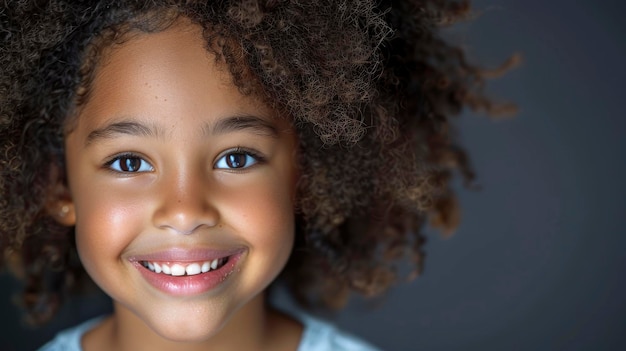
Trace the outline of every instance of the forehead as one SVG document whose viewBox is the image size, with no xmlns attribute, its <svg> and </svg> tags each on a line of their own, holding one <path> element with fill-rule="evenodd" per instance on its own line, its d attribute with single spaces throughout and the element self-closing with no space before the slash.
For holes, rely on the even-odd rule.
<svg viewBox="0 0 626 351">
<path fill-rule="evenodd" d="M 277 115 L 253 95 L 243 95 L 235 85 L 226 64 L 218 60 L 214 54 L 206 49 L 206 44 L 200 27 L 184 20 L 179 20 L 170 27 L 157 33 L 133 33 L 123 43 L 110 46 L 102 55 L 90 86 L 89 99 L 79 108 L 80 124 L 87 124 L 98 128 L 98 124 L 112 122 L 102 120 L 112 116 L 130 115 L 148 118 L 161 115 L 164 110 L 175 111 L 178 116 L 200 116 L 203 109 L 209 107 L 214 113 L 221 114 L 249 113 L 252 109 L 260 116 L 268 117 Z"/>
</svg>

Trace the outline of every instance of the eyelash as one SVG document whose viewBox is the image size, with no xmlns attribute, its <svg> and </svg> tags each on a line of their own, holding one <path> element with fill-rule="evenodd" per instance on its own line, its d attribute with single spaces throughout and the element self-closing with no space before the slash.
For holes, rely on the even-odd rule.
<svg viewBox="0 0 626 351">
<path fill-rule="evenodd" d="M 124 153 L 115 156 L 109 160 L 104 164 L 104 167 L 113 172 L 118 173 L 126 174 L 141 173 L 149 172 L 154 170 L 154 167 L 140 155 L 133 153 Z M 117 162 L 119 162 L 123 159 L 130 159 L 139 160 L 140 164 L 138 171 L 125 171 L 121 169 L 121 163 L 119 169 L 113 169 L 113 165 Z M 151 168 L 147 171 L 145 170 L 141 170 L 144 166 L 145 163 Z"/>
<path fill-rule="evenodd" d="M 238 170 L 244 170 L 254 166 L 260 163 L 265 162 L 265 158 L 255 151 L 246 148 L 238 147 L 227 151 L 221 154 L 215 163 L 213 167 L 215 169 Z M 217 167 L 222 163 L 226 164 L 228 162 L 225 158 L 230 155 L 242 155 L 246 156 L 245 163 L 246 161 L 246 165 L 239 167 Z M 253 158 L 253 163 L 248 166 L 248 157 Z"/>
<path fill-rule="evenodd" d="M 215 169 L 238 170 L 242 170 L 247 169 L 257 164 L 265 162 L 265 158 L 258 153 L 252 150 L 240 147 L 238 147 L 227 151 L 220 155 L 213 167 Z M 124 153 L 115 156 L 109 160 L 105 162 L 104 167 L 115 173 L 129 174 L 150 172 L 154 170 L 154 167 L 140 155 L 133 153 Z M 138 160 L 140 163 L 138 170 L 132 171 L 124 171 L 121 167 L 121 163 L 115 170 L 113 167 L 116 162 L 120 162 L 124 159 L 131 159 Z M 225 158 L 230 155 L 241 155 L 245 156 L 244 165 L 240 167 L 230 167 L 227 160 Z M 149 166 L 151 170 L 141 170 L 146 164 Z M 252 162 L 248 159 L 252 157 Z"/>
</svg>

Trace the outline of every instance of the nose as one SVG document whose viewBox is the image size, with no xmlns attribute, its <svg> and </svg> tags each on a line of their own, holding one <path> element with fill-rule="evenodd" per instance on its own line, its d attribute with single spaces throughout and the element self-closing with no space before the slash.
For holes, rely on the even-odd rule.
<svg viewBox="0 0 626 351">
<path fill-rule="evenodd" d="M 154 211 L 153 222 L 156 227 L 181 234 L 190 234 L 195 232 L 204 227 L 211 227 L 216 226 L 219 222 L 219 212 L 211 200 L 210 191 L 210 180 L 200 174 L 193 174 L 189 172 L 178 172 L 169 177 L 164 177 L 160 180 L 160 184 L 157 191 L 160 191 L 158 208 Z"/>
</svg>

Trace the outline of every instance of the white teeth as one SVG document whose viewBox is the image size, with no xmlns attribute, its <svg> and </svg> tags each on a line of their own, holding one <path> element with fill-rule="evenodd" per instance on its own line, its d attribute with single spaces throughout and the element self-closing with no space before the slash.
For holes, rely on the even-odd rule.
<svg viewBox="0 0 626 351">
<path fill-rule="evenodd" d="M 211 266 L 209 262 L 208 261 L 203 263 L 201 268 L 201 272 L 204 273 L 208 272 L 211 268 Z"/>
<path fill-rule="evenodd" d="M 192 263 L 185 268 L 185 273 L 186 271 L 187 275 L 195 275 L 200 273 L 201 272 L 201 268 L 199 264 L 195 263 Z"/>
<path fill-rule="evenodd" d="M 171 270 L 169 266 L 165 264 L 162 264 L 161 267 L 162 268 L 162 272 L 168 275 L 171 275 Z"/>
<path fill-rule="evenodd" d="M 185 274 L 185 267 L 182 267 L 184 266 L 178 264 L 174 264 L 171 268 L 171 275 L 174 276 L 181 276 Z"/>
<path fill-rule="evenodd" d="M 174 264 L 170 265 L 163 263 L 141 261 L 141 265 L 153 272 L 157 273 L 161 273 L 174 276 L 195 275 L 208 272 L 216 269 L 227 262 L 227 258 L 221 258 L 219 259 L 215 259 L 211 261 L 205 261 L 201 263 L 198 262 L 185 265 L 183 264 Z"/>
</svg>

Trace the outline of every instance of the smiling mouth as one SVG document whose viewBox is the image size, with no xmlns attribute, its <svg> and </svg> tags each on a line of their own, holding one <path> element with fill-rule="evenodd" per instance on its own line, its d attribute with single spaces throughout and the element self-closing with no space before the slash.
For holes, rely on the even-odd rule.
<svg viewBox="0 0 626 351">
<path fill-rule="evenodd" d="M 142 266 L 154 273 L 172 276 L 191 276 L 218 270 L 226 264 L 229 260 L 230 256 L 218 258 L 209 261 L 187 262 L 174 262 L 152 261 L 138 261 Z"/>
</svg>

